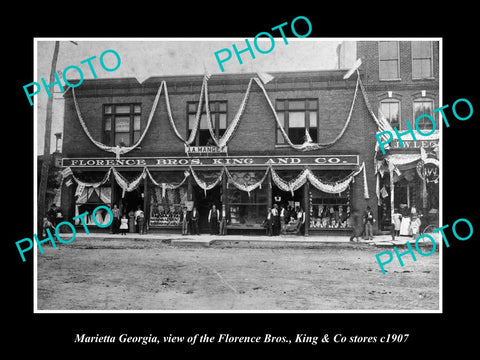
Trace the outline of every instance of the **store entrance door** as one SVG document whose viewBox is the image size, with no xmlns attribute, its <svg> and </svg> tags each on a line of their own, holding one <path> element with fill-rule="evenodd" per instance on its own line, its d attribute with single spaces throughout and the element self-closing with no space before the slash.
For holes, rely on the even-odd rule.
<svg viewBox="0 0 480 360">
<path fill-rule="evenodd" d="M 208 221 L 208 217 L 209 211 L 214 203 L 219 212 L 221 209 L 221 186 L 217 185 L 217 186 L 210 190 L 205 193 L 203 189 L 198 186 L 193 186 L 193 195 L 194 205 L 197 209 L 199 213 L 199 227 L 200 233 L 207 234 L 210 232 Z"/>
<path fill-rule="evenodd" d="M 119 204 L 122 214 L 126 214 L 128 215 L 131 211 L 135 212 L 139 205 L 145 212 L 144 205 L 144 200 L 142 196 L 143 192 L 143 185 L 140 185 L 138 188 L 130 192 L 125 192 L 125 197 L 120 199 Z M 122 189 L 120 188 L 119 194 L 120 198 L 122 194 Z"/>
<path fill-rule="evenodd" d="M 277 186 L 273 185 L 272 188 L 272 206 L 276 203 L 280 209 L 281 204 L 285 209 L 290 211 L 292 214 L 294 210 L 296 215 L 297 208 L 301 207 L 305 211 L 306 211 L 305 207 L 303 194 L 304 188 L 303 186 L 298 189 L 293 193 L 284 191 L 278 188 Z"/>
</svg>

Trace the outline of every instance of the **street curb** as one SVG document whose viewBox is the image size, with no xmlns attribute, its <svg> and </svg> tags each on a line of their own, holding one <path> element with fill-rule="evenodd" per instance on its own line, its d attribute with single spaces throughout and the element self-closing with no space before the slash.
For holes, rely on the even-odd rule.
<svg viewBox="0 0 480 360">
<path fill-rule="evenodd" d="M 215 247 L 219 248 L 223 247 L 280 248 L 315 248 L 335 246 L 351 248 L 366 247 L 374 246 L 380 248 L 407 247 L 406 243 L 410 241 L 411 247 L 415 246 L 415 240 L 410 239 L 398 240 L 394 241 L 388 240 L 372 240 L 368 241 L 364 240 L 358 242 L 350 241 L 348 237 L 324 237 L 320 238 L 302 237 L 279 238 L 277 237 L 263 237 L 231 236 L 195 237 L 178 235 L 158 236 L 131 234 L 126 236 L 109 234 L 96 234 L 92 235 L 81 235 L 76 237 L 75 242 L 79 245 L 97 242 L 104 242 L 106 246 L 110 243 L 119 242 L 129 245 L 136 245 L 158 243 L 171 246 L 186 247 Z M 431 242 L 419 242 L 418 247 L 433 247 Z"/>
</svg>

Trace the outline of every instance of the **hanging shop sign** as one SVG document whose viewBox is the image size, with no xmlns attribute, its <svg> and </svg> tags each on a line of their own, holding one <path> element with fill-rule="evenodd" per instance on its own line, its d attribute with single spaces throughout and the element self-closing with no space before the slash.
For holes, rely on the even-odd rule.
<svg viewBox="0 0 480 360">
<path fill-rule="evenodd" d="M 222 147 L 214 146 L 185 146 L 185 152 L 188 154 L 208 154 L 227 153 L 227 146 Z"/>
<path fill-rule="evenodd" d="M 359 165 L 359 160 L 358 155 L 324 155 L 320 156 L 252 156 L 248 157 L 242 156 L 195 157 L 153 157 L 131 158 L 62 158 L 62 167 L 146 167 L 165 167 L 170 168 L 190 166 L 207 166 L 212 167 L 233 166 L 267 166 L 272 165 L 289 167 L 290 166 L 322 165 L 325 166 L 354 166 Z"/>
<path fill-rule="evenodd" d="M 427 158 L 427 159 L 418 161 L 416 169 L 419 176 L 428 183 L 431 182 L 437 183 L 439 178 L 439 160 L 431 158 Z"/>
</svg>

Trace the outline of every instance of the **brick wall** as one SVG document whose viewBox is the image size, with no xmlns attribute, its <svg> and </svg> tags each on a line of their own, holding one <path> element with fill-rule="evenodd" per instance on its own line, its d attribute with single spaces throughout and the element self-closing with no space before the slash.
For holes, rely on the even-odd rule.
<svg viewBox="0 0 480 360">
<path fill-rule="evenodd" d="M 326 75 L 313 73 L 306 77 L 290 79 L 278 75 L 266 87 L 273 105 L 276 99 L 311 98 L 319 98 L 319 142 L 323 143 L 334 140 L 343 128 L 352 102 L 355 86 L 355 75 L 348 81 L 342 80 L 343 71 L 338 73 L 334 71 Z M 358 154 L 360 163 L 365 162 L 368 179 L 369 200 L 364 199 L 363 173 L 358 175 L 352 187 L 352 201 L 361 212 L 369 204 L 376 213 L 375 180 L 373 165 L 376 125 L 368 113 L 359 90 L 349 126 L 339 141 L 329 148 L 307 153 L 311 155 L 332 154 Z M 275 155 L 300 154 L 288 146 L 275 146 L 276 123 L 270 107 L 256 83 L 252 83 L 252 90 L 237 131 L 228 145 L 230 155 L 245 154 L 268 154 Z M 95 87 L 94 82 L 77 91 L 78 102 L 84 119 L 90 132 L 95 139 L 102 141 L 102 105 L 110 103 L 131 103 L 138 102 L 142 104 L 141 125 L 143 131 L 147 121 L 159 83 L 147 82 L 147 86 L 128 86 L 126 91 L 117 81 L 114 87 L 104 89 Z M 184 145 L 175 135 L 169 123 L 164 97 L 162 94 L 149 130 L 141 144 L 141 149 L 132 151 L 127 156 L 184 155 Z M 65 107 L 63 152 L 64 157 L 112 157 L 113 155 L 100 150 L 88 140 L 78 121 L 71 94 L 66 96 Z M 172 112 L 178 129 L 182 136 L 186 136 L 187 101 L 199 101 L 201 76 L 189 82 L 181 82 L 182 76 L 167 82 Z M 215 82 L 213 77 L 209 83 L 209 92 L 210 100 L 227 100 L 227 118 L 230 122 L 236 114 L 246 89 L 248 77 L 234 81 Z M 64 199 L 66 205 L 74 195 L 70 192 Z"/>
<path fill-rule="evenodd" d="M 379 80 L 379 65 L 378 42 L 374 41 L 359 41 L 357 44 L 357 56 L 363 59 L 361 69 L 365 75 L 365 79 L 364 83 L 368 93 L 372 108 L 377 111 L 381 101 L 388 98 L 388 92 L 390 91 L 393 99 L 400 101 L 400 130 L 407 129 L 405 121 L 409 121 L 413 128 L 415 120 L 413 112 L 413 101 L 423 99 L 429 99 L 433 100 L 434 109 L 440 106 L 439 103 L 439 41 L 433 41 L 433 77 L 430 79 L 412 79 L 412 64 L 411 41 L 399 41 L 400 65 L 400 80 Z M 437 122 L 437 130 L 439 117 L 438 113 L 433 115 Z M 425 90 L 425 96 L 422 95 L 422 90 Z"/>
</svg>

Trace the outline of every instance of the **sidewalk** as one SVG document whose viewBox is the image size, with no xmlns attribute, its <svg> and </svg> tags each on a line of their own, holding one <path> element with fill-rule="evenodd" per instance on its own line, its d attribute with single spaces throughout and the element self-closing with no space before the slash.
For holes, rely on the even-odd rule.
<svg viewBox="0 0 480 360">
<path fill-rule="evenodd" d="M 392 241 L 391 235 L 375 235 L 373 240 L 367 240 L 361 239 L 357 242 L 350 242 L 349 236 L 328 235 L 316 236 L 306 236 L 284 235 L 277 236 L 247 235 L 211 235 L 207 234 L 195 235 L 167 234 L 151 233 L 141 235 L 137 233 L 127 233 L 126 235 L 103 233 L 77 233 L 74 241 L 88 242 L 93 240 L 100 241 L 157 241 L 175 246 L 213 246 L 217 245 L 222 246 L 269 246 L 280 247 L 317 246 L 326 244 L 349 245 L 353 246 L 360 245 L 370 245 L 380 247 L 404 246 L 407 241 L 414 247 L 415 239 L 405 236 L 396 237 L 394 241 Z M 427 238 L 419 240 L 419 246 L 432 246 L 431 241 Z M 437 246 L 441 238 L 439 234 L 430 234 L 435 240 Z M 62 237 L 66 239 L 71 237 L 71 233 L 62 233 Z"/>
</svg>

